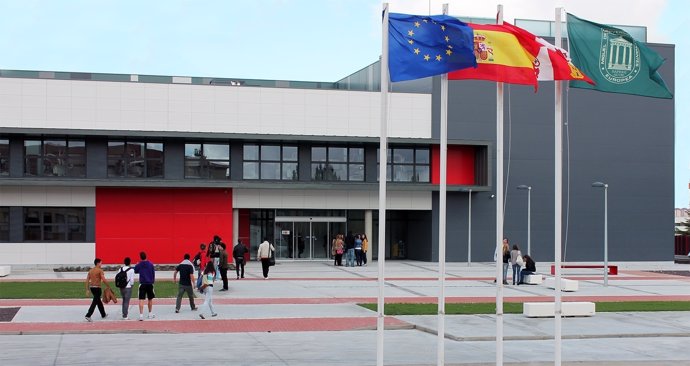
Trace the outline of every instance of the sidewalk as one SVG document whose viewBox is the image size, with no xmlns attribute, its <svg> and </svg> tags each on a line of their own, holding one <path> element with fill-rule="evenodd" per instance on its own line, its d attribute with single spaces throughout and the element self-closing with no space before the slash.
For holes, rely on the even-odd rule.
<svg viewBox="0 0 690 366">
<path fill-rule="evenodd" d="M 111 350 L 114 344 L 130 339 L 130 349 L 147 349 L 141 361 L 149 365 L 162 364 L 190 357 L 194 348 L 189 346 L 189 336 L 228 350 L 224 357 L 208 354 L 207 364 L 366 365 L 376 364 L 376 313 L 358 306 L 357 302 L 376 302 L 378 286 L 376 261 L 366 267 L 333 267 L 331 262 L 278 262 L 271 270 L 269 281 L 260 279 L 260 265 L 251 263 L 243 280 L 230 279 L 230 291 L 213 293 L 219 317 L 201 321 L 184 298 L 180 314 L 174 314 L 174 299 L 156 299 L 154 307 L 155 319 L 120 321 L 120 304 L 105 306 L 109 316 L 105 321 L 95 314 L 93 324 L 82 320 L 90 300 L 0 300 L 0 307 L 19 307 L 11 322 L 0 323 L 0 348 L 19 351 L 0 354 L 0 364 L 15 365 L 67 364 L 96 362 L 99 351 Z M 563 360 L 595 365 L 617 361 L 627 365 L 639 364 L 660 365 L 673 361 L 675 365 L 690 365 L 690 358 L 684 345 L 690 332 L 690 312 L 657 312 L 653 313 L 599 313 L 590 318 L 567 318 L 562 320 Z M 690 300 L 690 277 L 664 274 L 647 271 L 690 271 L 689 265 L 660 262 L 646 263 L 619 263 L 619 276 L 609 276 L 609 286 L 604 288 L 601 270 L 576 269 L 563 271 L 565 277 L 580 280 L 580 291 L 563 294 L 563 301 Z M 435 365 L 438 316 L 387 316 L 384 346 L 386 365 Z M 445 316 L 446 364 L 490 364 L 494 362 L 496 322 L 495 315 Z M 504 362 L 524 362 L 527 366 L 553 361 L 554 319 L 528 319 L 520 314 L 504 315 Z M 385 302 L 437 302 L 438 263 L 391 260 L 386 263 Z M 473 264 L 447 263 L 446 302 L 495 302 L 494 263 Z M 540 284 L 504 287 L 505 301 L 552 301 L 554 292 Z M 13 269 L 12 275 L 0 281 L 81 280 L 86 274 Z M 29 351 L 39 340 L 44 343 L 50 357 Z M 83 341 L 87 341 L 91 351 L 71 353 Z M 136 319 L 138 312 L 135 299 L 130 309 L 130 318 Z M 157 280 L 172 279 L 172 273 L 158 272 Z M 89 334 L 99 334 L 99 342 L 89 342 Z M 548 269 L 547 264 L 538 264 L 538 269 Z M 115 273 L 106 273 L 111 280 Z"/>
</svg>

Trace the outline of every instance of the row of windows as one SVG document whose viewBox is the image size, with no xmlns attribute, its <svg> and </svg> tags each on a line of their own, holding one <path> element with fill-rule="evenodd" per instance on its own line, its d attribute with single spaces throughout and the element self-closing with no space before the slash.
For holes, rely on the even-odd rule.
<svg viewBox="0 0 690 366">
<path fill-rule="evenodd" d="M 25 207 L 23 210 L 23 241 L 30 242 L 46 241 L 51 242 L 84 242 L 86 239 L 86 209 L 74 207 L 65 208 L 55 207 Z M 9 242 L 9 207 L 0 207 L 0 241 Z"/>
<path fill-rule="evenodd" d="M 86 154 L 85 141 L 77 139 L 33 139 L 24 141 L 24 176 L 52 176 L 81 178 L 86 177 Z M 107 176 L 111 178 L 164 178 L 164 144 L 159 142 L 120 140 L 107 142 Z M 243 144 L 242 176 L 246 180 L 299 180 L 298 146 L 267 144 Z M 365 149 L 361 147 L 316 146 L 311 148 L 311 181 L 348 181 L 361 182 L 365 180 Z M 231 146 L 227 143 L 185 143 L 184 178 L 205 179 L 226 179 L 230 178 Z M 389 148 L 387 180 L 397 182 L 429 182 L 430 153 L 428 148 Z M 9 140 L 0 138 L 0 176 L 9 176 Z"/>
</svg>

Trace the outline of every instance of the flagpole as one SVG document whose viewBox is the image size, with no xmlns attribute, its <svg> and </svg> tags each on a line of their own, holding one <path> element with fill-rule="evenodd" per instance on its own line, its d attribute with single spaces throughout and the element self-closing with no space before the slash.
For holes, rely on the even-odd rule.
<svg viewBox="0 0 690 366">
<path fill-rule="evenodd" d="M 503 138 L 504 86 L 503 82 L 497 82 L 496 92 L 497 104 L 496 139 L 496 175 L 495 179 L 496 193 L 496 243 L 497 247 L 496 266 L 496 366 L 503 366 L 503 293 L 504 287 L 503 282 L 502 269 L 503 265 L 502 261 L 503 215 Z M 502 5 L 498 5 L 497 24 L 503 24 L 503 9 Z"/>
<path fill-rule="evenodd" d="M 561 284 L 561 252 L 562 230 L 562 151 L 562 84 L 563 82 L 555 79 L 555 169 L 555 184 L 554 195 L 555 199 L 554 214 L 555 221 L 554 228 L 555 295 L 555 312 L 554 321 L 555 325 L 554 336 L 554 365 L 561 366 L 562 319 Z M 555 15 L 555 46 L 561 48 L 562 43 L 561 22 L 562 8 L 556 8 Z"/>
<path fill-rule="evenodd" d="M 387 148 L 388 102 L 389 74 L 388 58 L 389 14 L 388 3 L 383 3 L 382 44 L 382 50 L 380 66 L 381 72 L 380 78 L 381 92 L 380 144 L 379 159 L 379 216 L 378 221 L 379 225 L 378 236 L 378 287 L 377 310 L 377 366 L 384 366 L 384 327 L 385 323 L 384 306 L 384 286 L 385 264 L 385 236 L 386 218 Z"/>
<path fill-rule="evenodd" d="M 445 354 L 444 350 L 445 330 L 445 292 L 446 238 L 446 223 L 447 169 L 447 115 L 448 93 L 448 76 L 445 72 L 441 77 L 440 102 L 440 175 L 439 202 L 439 249 L 438 253 L 439 273 L 438 318 L 437 343 L 437 365 L 442 366 L 445 364 L 444 360 Z M 447 3 L 442 6 L 442 10 L 443 15 L 448 15 L 448 5 Z"/>
</svg>

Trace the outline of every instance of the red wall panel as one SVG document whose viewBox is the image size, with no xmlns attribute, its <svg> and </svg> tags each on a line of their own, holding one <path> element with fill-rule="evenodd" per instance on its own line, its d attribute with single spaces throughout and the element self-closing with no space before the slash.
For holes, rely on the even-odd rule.
<svg viewBox="0 0 690 366">
<path fill-rule="evenodd" d="M 456 145 L 449 145 L 447 157 L 447 185 L 475 185 L 475 148 L 472 146 Z M 434 145 L 431 149 L 431 175 L 431 184 L 440 184 L 440 145 Z"/>
<path fill-rule="evenodd" d="M 96 191 L 96 256 L 109 264 L 121 263 L 124 257 L 128 256 L 136 263 L 139 259 L 139 251 L 145 251 L 153 263 L 179 263 L 185 253 L 195 254 L 200 243 L 209 243 L 215 234 L 220 236 L 232 248 L 232 193 L 230 189 L 123 188 L 113 188 L 99 187 Z"/>
</svg>

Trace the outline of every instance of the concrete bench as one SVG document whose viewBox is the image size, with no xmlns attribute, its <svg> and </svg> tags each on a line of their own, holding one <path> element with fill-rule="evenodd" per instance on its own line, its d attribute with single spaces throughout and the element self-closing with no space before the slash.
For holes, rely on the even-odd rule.
<svg viewBox="0 0 690 366">
<path fill-rule="evenodd" d="M 11 266 L 0 266 L 0 277 L 4 277 L 10 275 L 11 271 Z"/>
<path fill-rule="evenodd" d="M 573 292 L 578 291 L 579 287 L 579 283 L 577 280 L 573 280 L 564 278 L 561 278 L 561 291 L 569 292 Z M 555 278 L 551 277 L 545 279 L 544 283 L 547 288 L 555 289 Z"/>
<path fill-rule="evenodd" d="M 568 264 L 564 264 L 560 266 L 565 269 L 569 268 L 573 268 L 594 269 L 600 269 L 598 268 L 604 269 L 605 265 L 590 265 Z M 616 265 L 608 265 L 607 267 L 609 276 L 610 275 L 617 275 L 618 273 L 618 266 Z M 551 265 L 551 274 L 555 276 L 555 265 Z"/>
<path fill-rule="evenodd" d="M 532 274 L 530 275 L 525 275 L 523 278 L 523 283 L 527 284 L 538 285 L 543 283 L 543 275 L 539 274 Z"/>
<path fill-rule="evenodd" d="M 579 316 L 591 316 L 595 315 L 595 303 L 591 302 L 561 302 L 561 310 L 562 316 L 572 317 Z M 523 314 L 527 317 L 555 317 L 555 302 L 536 302 L 534 303 L 523 303 Z"/>
</svg>

